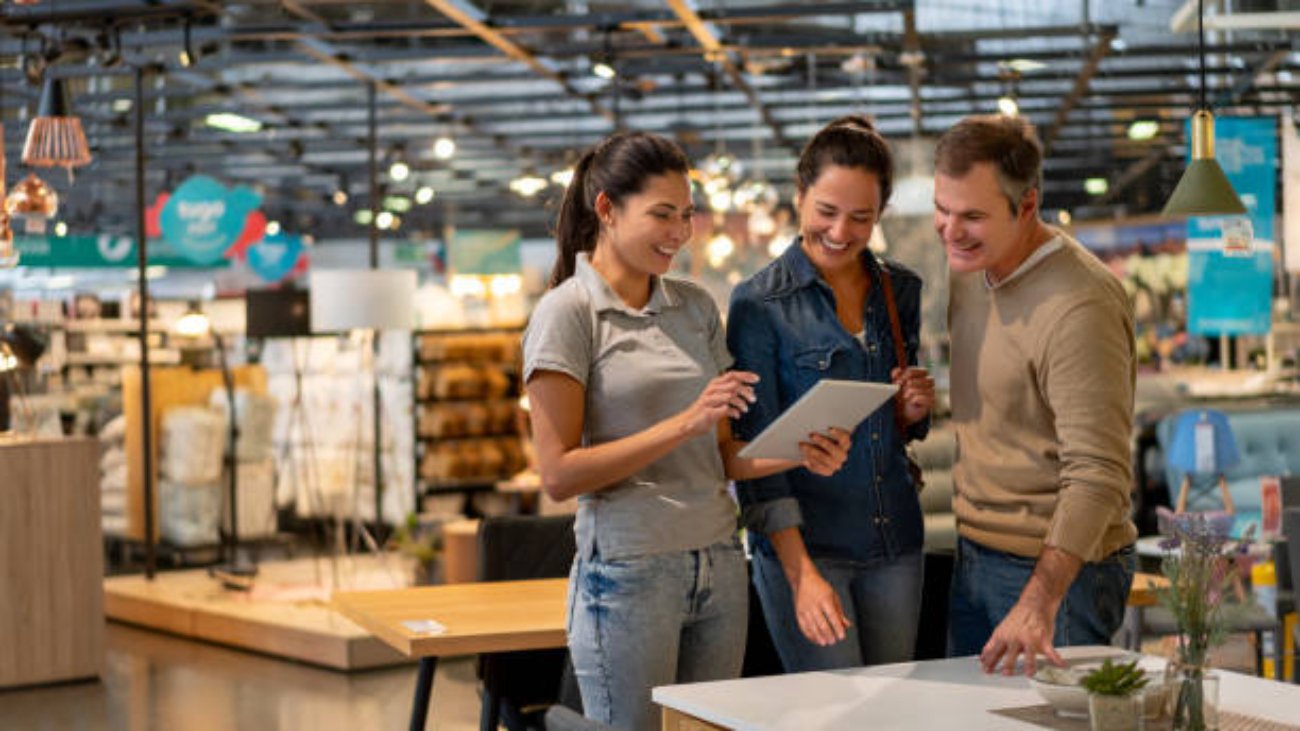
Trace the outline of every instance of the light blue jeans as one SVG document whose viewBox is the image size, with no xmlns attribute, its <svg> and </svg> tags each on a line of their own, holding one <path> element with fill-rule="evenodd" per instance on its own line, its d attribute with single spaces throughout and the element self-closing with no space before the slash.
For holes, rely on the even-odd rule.
<svg viewBox="0 0 1300 731">
<path fill-rule="evenodd" d="M 1038 560 L 988 548 L 960 537 L 951 585 L 948 642 L 949 655 L 953 657 L 979 654 L 997 626 L 1016 603 Z M 1058 609 L 1052 644 L 1057 647 L 1075 645 L 1107 645 L 1122 623 L 1128 594 L 1136 564 L 1134 549 L 1130 546 L 1119 550 L 1095 563 L 1084 563 Z"/>
<path fill-rule="evenodd" d="M 660 713 L 651 700 L 651 690 L 654 686 L 736 678 L 740 675 L 745 647 L 748 610 L 745 559 L 737 539 L 702 549 L 607 561 L 598 556 L 575 559 L 569 585 L 568 642 L 586 716 L 621 729 L 653 731 L 660 728 Z"/>
<path fill-rule="evenodd" d="M 868 564 L 846 560 L 814 558 L 813 562 L 825 580 L 834 588 L 851 623 L 844 640 L 825 647 L 816 645 L 804 636 L 798 625 L 791 588 L 776 557 L 755 550 L 752 560 L 755 583 L 769 631 L 786 672 L 803 672 L 907 661 L 913 658 L 920 613 L 924 568 L 922 552 L 901 555 L 894 560 Z"/>
</svg>

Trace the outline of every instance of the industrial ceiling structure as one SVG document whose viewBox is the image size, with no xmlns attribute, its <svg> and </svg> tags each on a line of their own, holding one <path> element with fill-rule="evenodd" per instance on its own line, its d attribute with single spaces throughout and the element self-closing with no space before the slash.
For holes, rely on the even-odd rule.
<svg viewBox="0 0 1300 731">
<path fill-rule="evenodd" d="M 735 158 L 739 177 L 771 184 L 787 197 L 798 146 L 821 124 L 847 112 L 871 115 L 900 151 L 901 176 L 927 165 L 914 152 L 965 114 L 996 112 L 1009 96 L 1038 127 L 1047 145 L 1045 208 L 1070 210 L 1078 217 L 1156 212 L 1184 169 L 1184 123 L 1197 104 L 1196 0 L 997 0 L 862 0 L 855 2 L 752 0 L 428 0 L 361 2 L 332 0 L 25 0 L 0 6 L 0 102 L 12 183 L 22 171 L 17 159 L 45 77 L 64 78 L 95 157 L 70 180 L 61 170 L 41 173 L 62 196 L 61 218 L 73 231 L 127 233 L 135 231 L 135 114 L 140 107 L 149 199 L 197 172 L 258 189 L 267 216 L 320 242 L 364 238 L 372 199 L 392 208 L 399 222 L 383 233 L 386 240 L 437 236 L 444 225 L 517 227 L 530 236 L 545 236 L 562 185 L 550 181 L 585 147 L 618 128 L 651 130 L 677 138 L 695 161 Z M 1300 98 L 1299 24 L 1287 1 L 1206 3 L 1207 77 L 1215 114 L 1290 114 Z"/>
</svg>

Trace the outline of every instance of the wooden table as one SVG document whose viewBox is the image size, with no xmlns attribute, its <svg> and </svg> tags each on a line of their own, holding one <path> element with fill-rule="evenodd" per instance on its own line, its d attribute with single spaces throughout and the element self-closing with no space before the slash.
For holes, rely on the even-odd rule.
<svg viewBox="0 0 1300 731">
<path fill-rule="evenodd" d="M 437 657 L 565 647 L 565 614 L 567 579 L 541 579 L 524 581 L 454 584 L 387 590 L 337 593 L 332 602 L 338 611 L 405 655 L 419 658 L 420 662 L 410 725 L 412 730 L 424 728 Z M 446 628 L 437 634 L 421 632 L 405 623 L 434 620 Z"/>
<path fill-rule="evenodd" d="M 658 687 L 652 691 L 652 699 L 664 709 L 663 731 L 703 731 L 711 729 L 733 729 L 739 731 L 790 731 L 810 729 L 872 729 L 876 731 L 926 729 L 958 729 L 974 731 L 1042 728 L 995 711 L 1027 708 L 1045 703 L 1024 676 L 985 675 L 974 656 L 843 670 Z M 1300 717 L 1300 686 L 1219 670 L 1220 678 L 1220 707 L 1224 710 L 1294 725 Z M 1061 649 L 1066 657 L 1099 657 L 1122 651 L 1113 647 L 1075 647 Z M 1144 658 L 1143 663 L 1163 666 L 1163 658 Z"/>
</svg>

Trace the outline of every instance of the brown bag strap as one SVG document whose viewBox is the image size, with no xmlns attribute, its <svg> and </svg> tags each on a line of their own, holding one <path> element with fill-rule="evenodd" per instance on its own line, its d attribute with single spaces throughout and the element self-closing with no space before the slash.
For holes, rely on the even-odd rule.
<svg viewBox="0 0 1300 731">
<path fill-rule="evenodd" d="M 908 365 L 902 331 L 892 285 L 892 281 L 884 262 L 878 260 L 882 290 L 890 323 L 898 367 L 906 369 Z M 896 398 L 895 416 L 900 439 L 906 441 L 907 428 L 902 412 L 903 404 L 900 398 Z"/>
</svg>

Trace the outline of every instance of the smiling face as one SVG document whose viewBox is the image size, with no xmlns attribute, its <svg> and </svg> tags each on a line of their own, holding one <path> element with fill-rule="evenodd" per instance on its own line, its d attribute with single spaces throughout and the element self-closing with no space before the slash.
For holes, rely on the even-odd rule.
<svg viewBox="0 0 1300 731">
<path fill-rule="evenodd" d="M 615 204 L 603 193 L 598 194 L 594 207 L 601 222 L 601 240 L 627 271 L 640 275 L 663 275 L 669 270 L 674 255 L 691 240 L 694 209 L 688 178 L 685 174 L 673 172 L 648 178 L 642 190 L 625 198 L 621 204 Z"/>
<path fill-rule="evenodd" d="M 813 183 L 798 194 L 796 201 L 799 216 L 803 250 L 819 272 L 826 276 L 855 266 L 859 270 L 858 257 L 867 246 L 881 211 L 881 190 L 877 175 L 862 168 L 828 165 Z"/>
<path fill-rule="evenodd" d="M 1014 214 L 1000 185 L 993 162 L 980 162 L 972 165 L 965 175 L 954 177 L 937 172 L 935 176 L 935 202 L 934 225 L 944 245 L 950 267 L 955 272 L 987 271 L 995 282 L 1012 274 L 1035 248 L 1037 228 L 1037 191 L 1032 188 L 1021 197 Z"/>
</svg>

